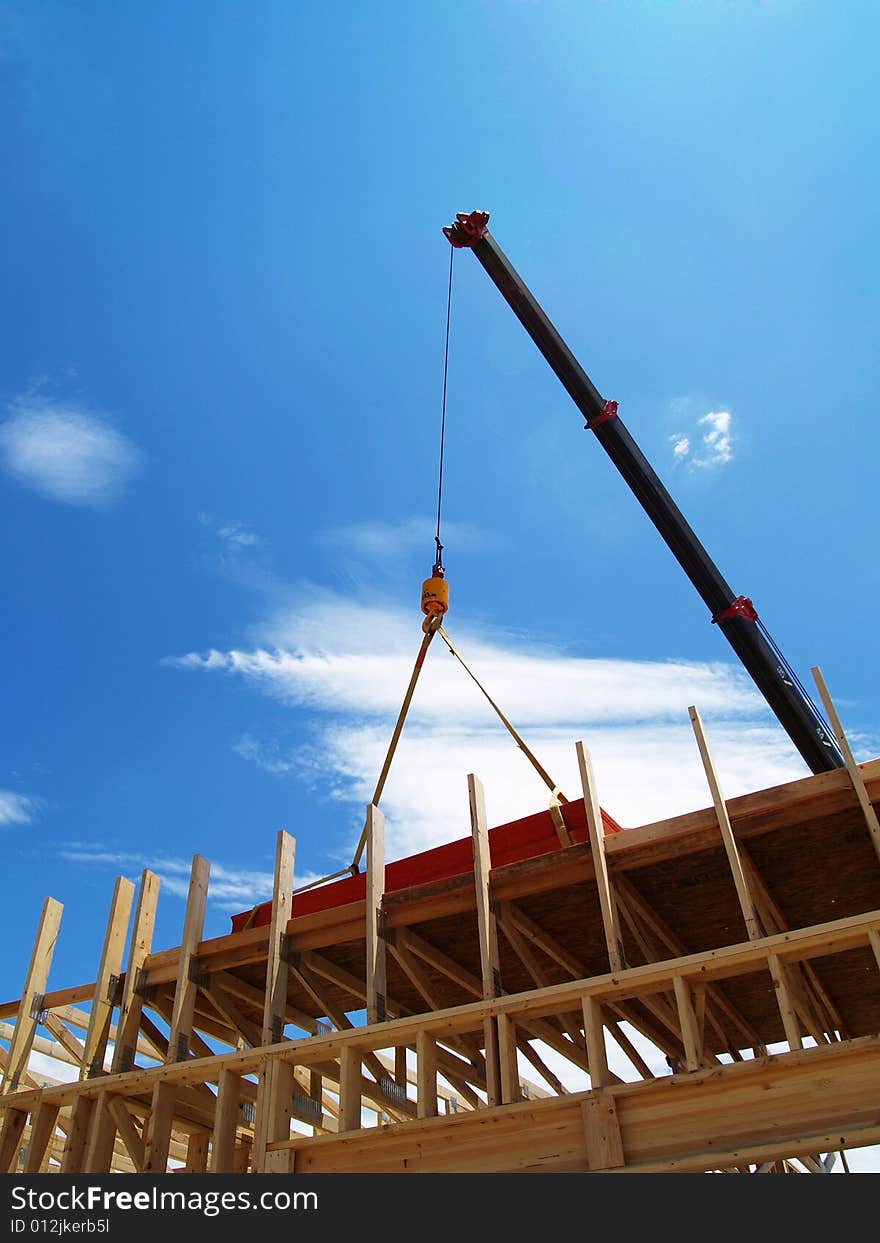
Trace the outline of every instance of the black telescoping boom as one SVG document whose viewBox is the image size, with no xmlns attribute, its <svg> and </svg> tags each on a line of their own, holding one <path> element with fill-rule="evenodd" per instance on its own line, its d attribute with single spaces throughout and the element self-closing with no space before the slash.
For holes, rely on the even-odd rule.
<svg viewBox="0 0 880 1243">
<path fill-rule="evenodd" d="M 732 591 L 617 414 L 617 401 L 604 400 L 489 232 L 487 212 L 458 213 L 455 222 L 442 230 L 453 246 L 471 249 L 586 419 L 586 423 L 621 474 L 709 609 L 713 620 L 722 631 L 813 774 L 845 766 L 835 740 L 799 682 L 762 625 L 750 600 Z"/>
</svg>

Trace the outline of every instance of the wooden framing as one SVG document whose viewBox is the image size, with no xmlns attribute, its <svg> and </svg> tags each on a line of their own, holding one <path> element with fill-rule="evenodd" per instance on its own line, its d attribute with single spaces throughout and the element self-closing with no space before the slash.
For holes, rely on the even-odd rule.
<svg viewBox="0 0 880 1243">
<path fill-rule="evenodd" d="M 81 1078 L 85 1078 L 102 1074 L 112 1014 L 115 1002 L 115 989 L 119 981 L 134 890 L 133 884 L 124 877 L 118 877 L 115 884 L 98 971 L 82 1058 Z"/>
<path fill-rule="evenodd" d="M 155 924 L 155 912 L 159 899 L 159 877 L 145 867 L 140 877 L 140 887 L 138 891 L 138 903 L 135 907 L 131 941 L 129 945 L 126 978 L 122 991 L 122 1000 L 119 1004 L 119 1016 L 111 1066 L 112 1071 L 130 1070 L 134 1064 L 134 1055 L 137 1048 L 140 1025 L 140 1015 L 143 1011 L 143 999 L 137 991 L 138 978 L 153 944 L 153 928 Z"/>
<path fill-rule="evenodd" d="M 382 935 L 381 912 L 385 886 L 384 817 L 378 808 L 369 804 L 366 813 L 366 908 L 365 931 L 366 961 L 366 1010 L 368 1023 L 382 1022 L 386 1017 L 386 962 L 385 941 Z"/>
<path fill-rule="evenodd" d="M 474 858 L 474 877 L 483 995 L 487 999 L 498 996 L 502 991 L 496 918 L 490 897 L 490 854 L 484 790 L 482 784 L 475 775 L 469 774 L 467 779 Z M 483 1028 L 487 1081 L 487 1101 L 490 1106 L 502 1103 L 503 1097 L 498 1028 L 493 1018 L 486 1018 Z"/>
<path fill-rule="evenodd" d="M 860 766 L 856 762 L 836 709 L 819 668 L 814 666 L 811 671 L 845 762 L 847 772 L 851 781 L 864 817 L 875 851 L 880 859 L 880 820 L 872 804 Z"/>
<path fill-rule="evenodd" d="M 581 780 L 596 882 L 598 891 L 610 971 L 621 971 L 626 964 L 618 916 L 616 899 L 610 882 L 605 849 L 605 835 L 591 758 L 581 741 L 576 743 L 576 750 Z"/>
<path fill-rule="evenodd" d="M 17 1012 L 15 1027 L 8 1054 L 0 1092 L 14 1092 L 25 1069 L 36 1032 L 38 1019 L 61 919 L 63 908 L 61 904 L 48 896 L 44 902 Z"/>
<path fill-rule="evenodd" d="M 688 710 L 713 802 L 745 925 L 749 939 L 758 939 L 762 931 L 743 866 L 727 808 L 714 765 L 700 714 L 695 706 L 690 706 Z"/>
<path fill-rule="evenodd" d="M 847 773 L 834 773 L 725 801 L 696 709 L 691 715 L 712 795 L 712 808 L 605 838 L 589 755 L 578 746 L 584 798 L 579 841 L 549 855 L 493 866 L 482 785 L 468 777 L 473 874 L 400 892 L 385 892 L 380 816 L 371 809 L 364 900 L 304 916 L 292 913 L 294 839 L 279 832 L 269 923 L 210 941 L 201 940 L 210 866 L 195 856 L 180 947 L 151 953 L 157 878 L 143 876 L 125 972 L 119 980 L 132 889 L 117 883 L 96 982 L 47 992 L 48 958 L 61 906 L 47 899 L 21 1000 L 0 1004 L 0 1058 L 10 1070 L 26 1046 L 77 1068 L 75 1082 L 36 1081 L 22 1061 L 17 1086 L 0 1096 L 0 1157 L 6 1170 L 214 1172 L 601 1170 L 639 1171 L 732 1168 L 824 1169 L 822 1152 L 880 1141 L 874 1102 L 880 1093 L 880 883 L 864 865 L 872 852 Z M 838 918 L 804 920 L 821 902 L 789 868 L 812 866 L 812 858 L 789 852 L 777 869 L 777 834 L 816 815 L 823 828 L 809 849 L 822 855 L 834 917 L 834 867 L 841 867 L 848 907 Z M 693 853 L 709 915 L 735 938 L 704 940 L 701 887 L 683 905 L 663 889 L 671 872 L 686 868 Z M 542 1055 L 548 1047 L 591 1076 L 589 1090 L 577 1090 Z M 880 762 L 857 767 L 869 801 L 880 801 Z M 548 1087 L 522 1077 L 527 1061 Z M 100 1065 L 110 1042 L 115 1046 L 109 1074 Z M 366 1027 L 348 1016 L 367 1008 Z M 288 1023 L 306 1035 L 285 1039 Z M 838 822 L 845 831 L 825 847 Z"/>
</svg>

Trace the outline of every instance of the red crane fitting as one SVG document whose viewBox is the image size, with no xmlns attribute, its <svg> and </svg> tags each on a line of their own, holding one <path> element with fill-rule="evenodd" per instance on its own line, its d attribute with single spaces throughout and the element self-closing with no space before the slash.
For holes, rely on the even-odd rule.
<svg viewBox="0 0 880 1243">
<path fill-rule="evenodd" d="M 442 232 L 454 248 L 469 248 L 486 235 L 488 228 L 489 212 L 475 211 L 469 214 L 463 213 L 457 213 L 455 222 L 450 226 L 443 227 Z"/>
<path fill-rule="evenodd" d="M 758 616 L 751 599 L 740 595 L 728 606 L 712 616 L 712 624 L 738 617 L 754 622 L 758 621 Z"/>
</svg>

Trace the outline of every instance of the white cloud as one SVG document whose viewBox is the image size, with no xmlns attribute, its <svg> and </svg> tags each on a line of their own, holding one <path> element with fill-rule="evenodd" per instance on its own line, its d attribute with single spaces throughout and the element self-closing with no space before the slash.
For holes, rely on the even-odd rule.
<svg viewBox="0 0 880 1243">
<path fill-rule="evenodd" d="M 426 561 L 432 556 L 434 548 L 435 525 L 423 518 L 410 518 L 397 523 L 377 521 L 365 521 L 332 529 L 323 535 L 323 542 L 333 547 L 333 551 L 371 563 L 383 563 L 389 560 L 398 561 L 415 553 L 422 552 Z M 472 552 L 484 550 L 488 543 L 487 537 L 470 524 L 444 521 L 441 533 L 444 543 L 454 544 L 457 552 Z"/>
<path fill-rule="evenodd" d="M 696 420 L 696 431 L 692 434 L 680 430 L 669 437 L 672 447 L 673 457 L 676 462 L 687 462 L 692 469 L 702 469 L 723 465 L 731 461 L 733 456 L 732 433 L 732 414 L 728 411 L 711 411 Z M 682 400 L 672 405 L 679 417 L 683 412 L 686 402 Z"/>
<path fill-rule="evenodd" d="M 78 843 L 65 844 L 58 851 L 61 858 L 80 865 L 119 870 L 137 875 L 144 868 L 148 868 L 160 877 L 162 891 L 183 898 L 187 897 L 192 860 L 163 854 L 153 855 L 145 853 L 121 851 L 98 843 Z M 257 903 L 271 899 L 273 883 L 272 871 L 246 870 L 229 867 L 211 861 L 208 895 L 208 900 L 222 910 L 237 913 Z M 315 873 L 297 874 L 296 886 L 304 885 L 318 878 Z"/>
<path fill-rule="evenodd" d="M 699 424 L 708 428 L 703 437 L 703 456 L 695 460 L 695 464 L 702 466 L 729 462 L 732 456 L 731 435 L 731 413 L 726 411 L 718 412 L 710 412 L 698 420 Z"/>
<path fill-rule="evenodd" d="M 295 757 L 284 754 L 276 741 L 272 740 L 264 742 L 249 735 L 245 735 L 232 746 L 233 751 L 241 757 L 254 763 L 261 769 L 274 775 L 282 775 L 288 773 L 297 766 Z"/>
<path fill-rule="evenodd" d="M 252 548 L 262 546 L 264 542 L 261 538 L 247 528 L 242 522 L 219 518 L 210 513 L 202 512 L 198 516 L 200 523 L 205 527 L 213 531 L 227 552 L 237 552 L 247 548 Z"/>
<path fill-rule="evenodd" d="M 0 826 L 12 824 L 27 824 L 32 822 L 41 804 L 39 799 L 4 789 L 0 789 Z"/>
<path fill-rule="evenodd" d="M 113 428 L 104 417 L 74 403 L 58 401 L 39 395 L 28 395 L 10 404 L 10 416 L 0 427 L 0 459 L 9 473 L 45 497 L 71 505 L 104 508 L 118 500 L 141 464 L 141 452 L 131 441 Z"/>
<path fill-rule="evenodd" d="M 526 651 L 508 636 L 464 631 L 454 636 L 463 656 L 570 799 L 580 793 L 573 742 L 581 738 L 593 753 L 603 805 L 623 825 L 633 825 L 709 804 L 710 799 L 686 712 L 695 703 L 705 718 L 726 794 L 733 795 L 805 774 L 804 766 L 743 672 L 730 664 L 585 659 L 530 645 Z M 165 662 L 179 668 L 228 674 L 271 697 L 311 713 L 312 745 L 293 754 L 248 734 L 236 746 L 238 753 L 278 776 L 289 772 L 351 808 L 336 848 L 341 859 L 359 833 L 364 807 L 371 797 L 421 637 L 417 613 L 352 607 L 352 601 L 323 592 L 263 624 L 253 648 L 188 654 Z M 391 855 L 406 854 L 468 834 L 466 774 L 474 771 L 485 783 L 490 822 L 501 823 L 547 806 L 547 791 L 468 677 L 437 638 L 430 651 L 382 800 Z"/>
</svg>

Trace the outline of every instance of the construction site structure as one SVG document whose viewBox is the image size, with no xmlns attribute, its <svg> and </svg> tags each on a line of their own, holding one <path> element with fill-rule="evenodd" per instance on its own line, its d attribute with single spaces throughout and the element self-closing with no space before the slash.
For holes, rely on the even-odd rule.
<svg viewBox="0 0 880 1243">
<path fill-rule="evenodd" d="M 207 1172 L 211 1173 L 668 1171 L 825 1172 L 852 1149 L 880 1142 L 880 759 L 856 763 L 818 670 L 813 670 L 846 766 L 726 800 L 698 711 L 689 709 L 710 795 L 705 808 L 624 831 L 602 812 L 590 754 L 576 744 L 583 798 L 489 830 L 480 780 L 468 776 L 470 836 L 385 866 L 382 813 L 367 808 L 366 871 L 295 894 L 293 837 L 278 832 L 272 898 L 236 917 L 227 936 L 202 938 L 211 866 L 195 856 L 179 946 L 157 951 L 152 946 L 159 878 L 145 870 L 139 890 L 119 877 L 93 982 L 49 989 L 49 968 L 62 914 L 57 900 L 45 900 L 20 998 L 0 1006 L 4 1074 L 0 1096 L 0 1168 L 4 1172 Z M 37 1052 L 55 1060 L 63 1074 L 54 1079 L 33 1067 Z"/>
</svg>

